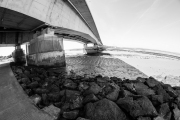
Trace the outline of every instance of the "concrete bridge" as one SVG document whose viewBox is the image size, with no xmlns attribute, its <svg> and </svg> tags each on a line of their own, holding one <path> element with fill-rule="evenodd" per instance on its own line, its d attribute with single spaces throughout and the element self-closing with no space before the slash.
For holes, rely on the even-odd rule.
<svg viewBox="0 0 180 120">
<path fill-rule="evenodd" d="M 28 54 L 28 64 L 45 65 L 57 65 L 61 66 L 65 64 L 65 58 L 63 46 L 63 40 L 70 39 L 82 42 L 86 44 L 89 43 L 93 43 L 97 45 L 102 45 L 102 43 L 96 26 L 91 13 L 85 0 L 0 0 L 0 46 L 7 46 L 7 45 L 11 46 L 25 43 L 29 46 L 27 48 Z"/>
</svg>

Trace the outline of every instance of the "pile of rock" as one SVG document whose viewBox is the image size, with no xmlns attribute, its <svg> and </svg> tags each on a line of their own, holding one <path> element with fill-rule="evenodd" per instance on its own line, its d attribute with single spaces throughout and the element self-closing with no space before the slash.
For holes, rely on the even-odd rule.
<svg viewBox="0 0 180 120">
<path fill-rule="evenodd" d="M 82 76 L 76 76 L 73 72 L 72 74 L 68 74 L 60 69 L 47 69 L 38 67 L 26 66 L 12 66 L 12 69 L 18 81 L 21 85 L 24 90 L 38 107 L 54 117 L 55 119 L 62 120 L 180 120 L 180 87 L 171 87 L 170 85 L 159 82 L 152 77 L 148 78 L 138 78 L 135 80 L 121 80 L 120 78 L 112 77 L 103 77 L 99 75 L 95 77 L 89 78 Z"/>
</svg>

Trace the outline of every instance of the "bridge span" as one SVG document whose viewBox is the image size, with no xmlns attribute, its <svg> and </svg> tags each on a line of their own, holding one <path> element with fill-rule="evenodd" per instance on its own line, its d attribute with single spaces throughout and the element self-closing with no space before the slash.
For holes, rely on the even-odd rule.
<svg viewBox="0 0 180 120">
<path fill-rule="evenodd" d="M 64 66 L 65 58 L 63 44 L 63 40 L 68 39 L 77 40 L 75 41 L 80 41 L 86 44 L 89 43 L 93 43 L 97 45 L 102 45 L 101 39 L 99 35 L 98 31 L 91 13 L 87 4 L 85 0 L 0 0 L 0 46 L 8 46 L 6 45 L 13 46 L 18 45 L 26 43 L 28 45 L 27 49 L 28 53 L 28 64 L 45 65 L 51 65 L 49 66 L 55 65 Z"/>
</svg>

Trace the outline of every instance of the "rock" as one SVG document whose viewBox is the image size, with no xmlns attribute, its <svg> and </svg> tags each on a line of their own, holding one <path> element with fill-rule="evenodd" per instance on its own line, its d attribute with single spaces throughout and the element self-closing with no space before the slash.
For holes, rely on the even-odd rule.
<svg viewBox="0 0 180 120">
<path fill-rule="evenodd" d="M 98 101 L 98 98 L 93 94 L 89 94 L 91 95 L 88 95 L 84 98 L 83 103 L 85 104 L 90 102 L 94 102 Z"/>
<path fill-rule="evenodd" d="M 138 117 L 138 119 L 136 120 L 151 120 L 151 118 L 149 117 Z"/>
<path fill-rule="evenodd" d="M 39 85 L 37 81 L 31 83 L 27 86 L 32 89 L 33 89 L 38 87 Z"/>
<path fill-rule="evenodd" d="M 148 86 L 152 88 L 153 87 L 154 87 L 159 84 L 160 84 L 160 82 L 156 80 L 152 77 L 148 77 L 150 78 L 145 81 L 145 82 Z"/>
<path fill-rule="evenodd" d="M 107 99 L 103 99 L 103 100 L 98 101 L 94 103 L 88 103 L 86 106 L 86 117 L 90 119 L 91 120 L 128 120 L 128 119 L 122 110 L 113 102 Z"/>
<path fill-rule="evenodd" d="M 21 82 L 27 85 L 31 83 L 32 82 L 28 79 L 30 78 L 23 78 L 22 77 Z"/>
<path fill-rule="evenodd" d="M 127 90 L 122 89 L 121 91 L 120 89 L 119 96 L 121 98 L 131 96 L 135 95 L 134 94 Z"/>
<path fill-rule="evenodd" d="M 158 106 L 158 105 L 163 103 L 164 102 L 163 97 L 163 95 L 152 95 L 151 98 L 151 102 L 152 102 L 154 106 Z"/>
<path fill-rule="evenodd" d="M 79 117 L 75 120 L 90 120 L 85 118 Z"/>
<path fill-rule="evenodd" d="M 33 79 L 32 77 L 33 81 L 37 81 L 38 82 L 42 80 L 38 77 L 34 77 Z"/>
<path fill-rule="evenodd" d="M 173 109 L 174 116 L 174 120 L 180 120 L 180 110 L 176 107 L 177 108 Z"/>
<path fill-rule="evenodd" d="M 64 83 L 64 85 L 66 88 L 75 89 L 77 88 L 77 84 L 72 81 L 73 80 L 67 79 L 66 79 Z"/>
<path fill-rule="evenodd" d="M 48 106 L 49 105 L 49 101 L 47 95 L 48 94 L 42 94 L 42 101 L 44 105 Z"/>
<path fill-rule="evenodd" d="M 137 77 L 137 79 L 136 80 L 143 83 L 148 79 L 145 78 Z"/>
<path fill-rule="evenodd" d="M 91 81 L 90 86 L 86 91 L 85 90 L 83 94 L 85 95 L 92 94 L 97 94 L 101 91 L 101 87 L 98 86 L 95 82 L 92 82 Z"/>
<path fill-rule="evenodd" d="M 40 96 L 36 94 L 36 95 L 31 96 L 30 98 L 35 105 L 38 105 L 42 99 L 41 98 Z"/>
<path fill-rule="evenodd" d="M 74 110 L 74 111 L 63 112 L 63 117 L 67 119 L 76 119 L 78 117 L 79 111 L 78 110 Z"/>
<path fill-rule="evenodd" d="M 137 92 L 136 91 L 133 83 L 124 83 L 123 86 L 129 91 L 133 93 Z"/>
<path fill-rule="evenodd" d="M 82 106 L 83 101 L 83 97 L 78 95 L 73 95 L 72 97 L 71 95 L 70 101 L 71 105 L 70 103 L 70 109 L 75 109 L 83 107 Z"/>
<path fill-rule="evenodd" d="M 170 112 L 169 106 L 168 103 L 163 103 L 165 104 L 161 104 L 160 107 L 159 111 L 158 112 L 160 115 L 164 117 L 168 112 Z"/>
<path fill-rule="evenodd" d="M 57 119 L 59 115 L 61 110 L 53 105 L 50 105 L 50 106 L 43 108 L 43 111 L 47 112 L 49 114 L 55 119 Z"/>
<path fill-rule="evenodd" d="M 77 96 L 81 95 L 80 94 L 80 92 L 79 91 L 71 90 L 67 90 L 65 91 L 66 97 L 67 98 L 69 98 L 74 95 Z"/>
<path fill-rule="evenodd" d="M 140 82 L 137 83 L 133 83 L 135 84 L 133 85 L 137 94 L 140 95 L 148 96 L 149 95 L 154 95 L 155 93 L 153 90 L 148 88 L 149 87 Z"/>
<path fill-rule="evenodd" d="M 108 100 L 116 101 L 119 95 L 120 88 L 117 84 L 113 83 L 109 84 L 113 87 L 113 91 L 106 95 L 106 98 L 110 99 Z"/>
<path fill-rule="evenodd" d="M 154 120 L 165 120 L 163 117 L 159 116 L 154 118 L 152 119 Z"/>
<path fill-rule="evenodd" d="M 23 73 L 21 69 L 20 68 L 16 68 L 15 72 L 18 74 L 22 74 Z"/>
<path fill-rule="evenodd" d="M 116 83 L 121 83 L 122 81 L 122 79 L 120 78 L 114 77 L 109 78 Z"/>
<path fill-rule="evenodd" d="M 135 97 L 130 97 L 120 98 L 117 102 L 117 104 L 127 112 L 134 118 L 136 118 L 142 116 L 147 116 L 151 117 L 153 116 L 157 116 L 157 112 L 150 100 L 147 97 L 143 96 L 133 96 Z"/>
<path fill-rule="evenodd" d="M 168 86 L 164 86 L 164 88 L 166 91 L 171 97 L 175 98 L 179 95 L 178 94 L 169 84 Z"/>
<path fill-rule="evenodd" d="M 78 87 L 80 91 L 83 91 L 89 88 L 89 86 L 87 82 L 81 82 Z"/>
<path fill-rule="evenodd" d="M 51 101 L 56 102 L 60 100 L 60 96 L 59 93 L 49 93 L 47 96 L 49 101 Z"/>
<path fill-rule="evenodd" d="M 35 93 L 40 94 L 44 94 L 50 92 L 46 89 L 38 88 L 36 90 L 35 88 Z"/>
<path fill-rule="evenodd" d="M 162 95 L 163 97 L 163 102 L 168 102 L 171 98 L 169 95 L 163 88 L 160 84 L 156 85 L 153 89 L 154 89 L 154 92 L 155 90 L 158 95 Z"/>
</svg>

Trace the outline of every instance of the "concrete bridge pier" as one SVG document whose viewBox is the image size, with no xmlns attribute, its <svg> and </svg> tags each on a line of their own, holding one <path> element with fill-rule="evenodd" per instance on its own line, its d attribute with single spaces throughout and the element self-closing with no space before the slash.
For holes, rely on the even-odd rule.
<svg viewBox="0 0 180 120">
<path fill-rule="evenodd" d="M 63 38 L 53 34 L 54 33 L 49 33 L 51 34 L 43 34 L 38 36 L 31 40 L 28 46 L 28 50 L 27 61 L 28 65 L 44 66 L 49 67 L 61 67 L 66 65 L 65 60 L 65 54 L 63 44 Z"/>
</svg>

